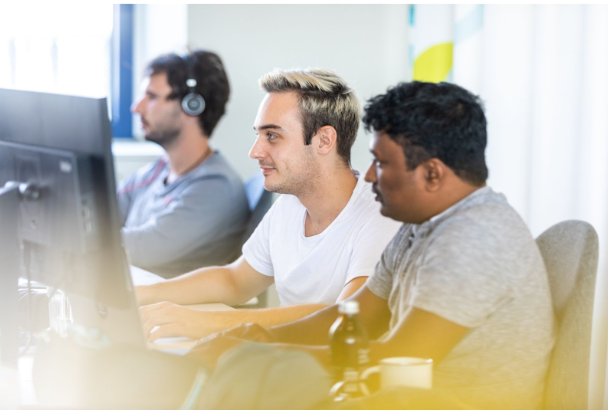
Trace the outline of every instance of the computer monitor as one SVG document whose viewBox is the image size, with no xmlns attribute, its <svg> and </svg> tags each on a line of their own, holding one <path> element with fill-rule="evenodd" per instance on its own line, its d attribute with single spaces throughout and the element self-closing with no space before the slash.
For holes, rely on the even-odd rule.
<svg viewBox="0 0 608 410">
<path fill-rule="evenodd" d="M 71 334 L 62 337 L 75 337 L 92 345 L 144 344 L 139 315 L 120 234 L 120 221 L 115 192 L 115 178 L 111 148 L 111 130 L 105 98 L 92 98 L 0 88 L 0 220 L 9 221 L 0 230 L 0 244 L 6 251 L 0 253 L 0 266 L 4 299 L 0 301 L 0 326 L 0 360 L 14 364 L 14 318 L 15 306 L 7 306 L 16 302 L 17 277 L 49 286 L 49 298 L 61 295 L 62 320 L 67 320 Z"/>
</svg>

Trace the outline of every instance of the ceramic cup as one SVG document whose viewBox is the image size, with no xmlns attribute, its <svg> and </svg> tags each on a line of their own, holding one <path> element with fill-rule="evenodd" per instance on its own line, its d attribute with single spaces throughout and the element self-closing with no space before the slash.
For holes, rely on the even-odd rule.
<svg viewBox="0 0 608 410">
<path fill-rule="evenodd" d="M 433 360 L 429 358 L 407 357 L 394 357 L 380 360 L 380 364 L 369 368 L 362 372 L 360 378 L 364 380 L 371 374 L 380 372 L 380 388 L 383 389 L 396 386 L 401 386 L 425 389 L 432 389 Z"/>
</svg>

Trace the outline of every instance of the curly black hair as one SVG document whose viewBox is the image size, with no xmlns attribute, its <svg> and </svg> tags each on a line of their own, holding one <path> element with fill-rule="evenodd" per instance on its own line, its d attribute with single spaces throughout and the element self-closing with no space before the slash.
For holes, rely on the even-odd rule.
<svg viewBox="0 0 608 410">
<path fill-rule="evenodd" d="M 161 73 L 166 73 L 168 82 L 172 89 L 172 93 L 167 98 L 172 99 L 181 99 L 190 92 L 186 82 L 191 72 L 197 82 L 195 89 L 204 99 L 206 104 L 204 111 L 197 117 L 202 130 L 209 138 L 225 111 L 225 107 L 229 98 L 230 90 L 228 78 L 222 61 L 218 55 L 212 52 L 203 50 L 195 50 L 184 56 L 173 53 L 160 56 L 150 62 L 146 69 L 146 74 L 150 76 Z"/>
<path fill-rule="evenodd" d="M 483 185 L 488 178 L 488 170 L 485 161 L 485 148 L 487 143 L 486 120 L 482 104 L 479 98 L 463 88 L 449 83 L 428 83 L 415 81 L 400 84 L 388 89 L 386 93 L 369 99 L 364 110 L 363 122 L 367 131 L 383 132 L 403 147 L 408 170 L 414 169 L 423 162 L 431 158 L 438 158 L 450 168 L 463 180 L 476 186 Z"/>
</svg>

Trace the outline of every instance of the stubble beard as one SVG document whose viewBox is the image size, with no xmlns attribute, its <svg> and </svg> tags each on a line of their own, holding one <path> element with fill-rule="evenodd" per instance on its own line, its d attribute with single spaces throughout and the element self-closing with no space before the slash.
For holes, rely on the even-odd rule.
<svg viewBox="0 0 608 410">
<path fill-rule="evenodd" d="M 157 122 L 155 129 L 150 130 L 148 134 L 145 135 L 145 140 L 156 143 L 166 150 L 172 147 L 179 139 L 182 129 L 179 119 L 180 111 L 178 110 L 171 113 Z"/>
<path fill-rule="evenodd" d="M 151 133 L 145 136 L 145 139 L 148 141 L 153 142 L 159 145 L 166 150 L 172 146 L 177 142 L 181 130 L 177 129 L 170 130 L 163 130 L 162 132 L 156 131 L 158 132 Z"/>
<path fill-rule="evenodd" d="M 302 162 L 297 171 L 292 171 L 288 169 L 283 170 L 285 177 L 283 181 L 274 182 L 264 186 L 268 191 L 283 194 L 289 194 L 299 196 L 310 194 L 314 189 L 314 183 L 319 177 L 319 169 L 313 155 L 310 151 L 305 151 Z M 277 168 L 275 173 L 279 173 Z"/>
</svg>

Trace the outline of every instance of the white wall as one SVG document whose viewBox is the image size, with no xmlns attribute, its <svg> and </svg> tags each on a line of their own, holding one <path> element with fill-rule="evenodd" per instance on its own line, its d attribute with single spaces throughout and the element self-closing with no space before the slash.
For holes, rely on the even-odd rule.
<svg viewBox="0 0 608 410">
<path fill-rule="evenodd" d="M 147 63 L 159 55 L 172 52 L 182 53 L 186 50 L 187 38 L 187 5 L 171 4 L 156 4 L 152 5 L 135 5 L 134 16 L 134 35 L 133 82 L 134 99 L 141 93 L 141 82 L 144 69 Z M 135 117 L 133 125 L 133 135 L 138 138 L 142 137 L 141 128 L 138 123 L 138 117 Z"/>
<path fill-rule="evenodd" d="M 244 178 L 258 171 L 256 162 L 248 158 L 248 152 L 256 136 L 252 128 L 258 106 L 263 96 L 257 84 L 257 78 L 274 68 L 321 67 L 333 69 L 347 81 L 363 102 L 374 95 L 384 92 L 388 86 L 408 79 L 407 44 L 407 5 L 190 5 L 187 10 L 189 47 L 201 47 L 217 52 L 222 58 L 227 70 L 232 89 L 226 116 L 222 119 L 211 140 L 213 146 L 223 152 Z M 367 146 L 369 137 L 360 130 L 352 155 L 353 168 L 365 170 L 371 159 Z"/>
</svg>

